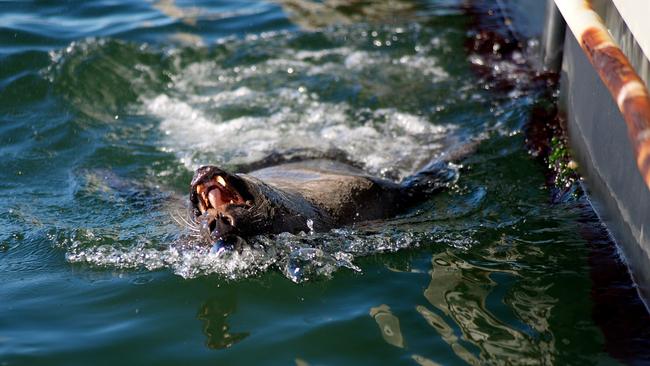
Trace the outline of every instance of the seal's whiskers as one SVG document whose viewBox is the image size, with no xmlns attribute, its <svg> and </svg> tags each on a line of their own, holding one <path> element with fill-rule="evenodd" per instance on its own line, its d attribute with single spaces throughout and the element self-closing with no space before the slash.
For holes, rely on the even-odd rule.
<svg viewBox="0 0 650 366">
<path fill-rule="evenodd" d="M 170 215 L 174 221 L 178 223 L 181 226 L 198 233 L 200 230 L 197 226 L 192 224 L 185 219 L 184 219 L 180 213 L 176 212 L 175 216 L 174 213 L 170 213 Z"/>
</svg>

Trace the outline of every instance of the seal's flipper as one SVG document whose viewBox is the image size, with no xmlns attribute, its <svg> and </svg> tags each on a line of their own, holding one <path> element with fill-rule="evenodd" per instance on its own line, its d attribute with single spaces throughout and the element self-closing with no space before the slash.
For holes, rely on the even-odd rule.
<svg viewBox="0 0 650 366">
<path fill-rule="evenodd" d="M 431 161 L 423 168 L 416 173 L 406 178 L 400 183 L 403 189 L 409 194 L 413 196 L 422 195 L 428 195 L 453 184 L 459 179 L 459 165 L 455 164 L 461 161 L 471 154 L 475 152 L 482 138 L 476 138 L 459 145 L 455 148 L 448 151 Z"/>
</svg>

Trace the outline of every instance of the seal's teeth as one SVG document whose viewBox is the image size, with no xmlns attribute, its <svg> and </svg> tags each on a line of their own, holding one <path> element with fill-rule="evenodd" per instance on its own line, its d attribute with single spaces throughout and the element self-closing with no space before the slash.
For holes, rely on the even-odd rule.
<svg viewBox="0 0 650 366">
<path fill-rule="evenodd" d="M 226 187 L 226 182 L 224 178 L 220 176 L 217 176 L 216 178 L 217 184 L 218 182 L 221 186 Z"/>
</svg>

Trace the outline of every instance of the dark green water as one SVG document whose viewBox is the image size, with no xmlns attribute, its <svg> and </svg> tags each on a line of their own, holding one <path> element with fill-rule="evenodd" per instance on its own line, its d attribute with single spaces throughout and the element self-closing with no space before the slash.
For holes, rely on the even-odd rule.
<svg viewBox="0 0 650 366">
<path fill-rule="evenodd" d="M 315 2 L 170 2 L 99 1 L 91 2 L 0 2 L 0 225 L 0 365 L 280 364 L 317 365 L 610 364 L 602 332 L 592 319 L 590 250 L 580 233 L 581 201 L 551 206 L 541 166 L 526 153 L 522 131 L 536 97 L 525 92 L 493 93 L 472 71 L 464 46 L 469 20 L 455 1 L 381 3 L 332 9 Z M 471 140 L 481 140 L 478 151 L 463 162 L 457 184 L 399 218 L 325 233 L 258 238 L 253 249 L 221 256 L 187 244 L 188 232 L 171 218 L 184 208 L 183 200 L 194 167 L 209 163 L 242 168 L 275 151 L 340 151 L 372 173 L 399 180 L 434 156 L 456 149 Z"/>
</svg>

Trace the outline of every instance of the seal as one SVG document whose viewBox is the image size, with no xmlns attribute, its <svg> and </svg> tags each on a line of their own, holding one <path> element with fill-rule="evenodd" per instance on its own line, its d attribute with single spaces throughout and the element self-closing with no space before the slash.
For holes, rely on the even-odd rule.
<svg viewBox="0 0 650 366">
<path fill-rule="evenodd" d="M 311 160 L 281 164 L 250 172 L 233 174 L 215 166 L 204 166 L 197 169 L 190 185 L 191 213 L 203 239 L 210 244 L 221 242 L 229 243 L 240 250 L 245 238 L 260 234 L 296 233 L 301 232 L 322 231 L 359 222 L 391 217 L 421 201 L 425 197 L 455 181 L 458 174 L 456 167 L 443 161 L 431 163 L 423 169 L 399 183 L 372 176 L 359 169 L 340 162 L 328 160 Z"/>
</svg>

